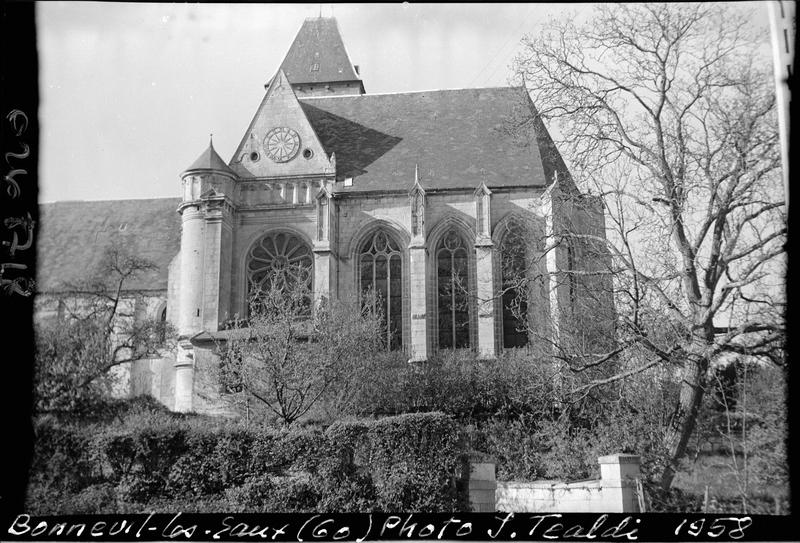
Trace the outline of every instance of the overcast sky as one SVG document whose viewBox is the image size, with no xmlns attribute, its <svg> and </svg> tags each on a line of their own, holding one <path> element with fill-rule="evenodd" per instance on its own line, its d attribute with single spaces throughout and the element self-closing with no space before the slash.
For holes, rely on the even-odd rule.
<svg viewBox="0 0 800 543">
<path fill-rule="evenodd" d="M 230 159 L 264 95 L 263 85 L 274 75 L 305 17 L 335 15 L 352 62 L 358 65 L 368 94 L 435 89 L 504 86 L 509 84 L 509 65 L 523 35 L 551 17 L 574 13 L 579 20 L 592 9 L 586 4 L 308 4 L 294 5 L 150 4 L 87 2 L 46 2 L 37 4 L 38 53 L 40 58 L 41 130 L 40 201 L 178 197 L 180 174 L 207 147 L 209 134 L 213 131 L 215 147 L 225 161 Z M 766 7 L 753 3 L 756 24 L 767 26 Z"/>
</svg>

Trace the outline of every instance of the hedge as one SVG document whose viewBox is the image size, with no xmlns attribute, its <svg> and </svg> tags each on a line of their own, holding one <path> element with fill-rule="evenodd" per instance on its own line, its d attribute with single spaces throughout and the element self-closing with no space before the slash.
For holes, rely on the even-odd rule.
<svg viewBox="0 0 800 543">
<path fill-rule="evenodd" d="M 441 413 L 418 413 L 373 420 L 340 421 L 324 430 L 317 428 L 289 430 L 241 426 L 235 423 L 160 413 L 134 413 L 115 421 L 79 425 L 49 417 L 37 420 L 35 449 L 28 494 L 28 511 L 33 514 L 120 513 L 181 510 L 187 512 L 316 512 L 419 511 L 430 512 L 467 510 L 466 494 L 454 481 L 463 460 L 461 433 L 455 421 Z"/>
</svg>

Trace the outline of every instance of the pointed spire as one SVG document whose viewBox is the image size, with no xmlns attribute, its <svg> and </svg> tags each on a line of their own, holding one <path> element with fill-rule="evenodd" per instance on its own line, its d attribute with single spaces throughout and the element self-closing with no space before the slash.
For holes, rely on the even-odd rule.
<svg viewBox="0 0 800 543">
<path fill-rule="evenodd" d="M 418 163 L 415 163 L 414 181 L 412 185 L 409 190 L 409 194 L 412 195 L 416 193 L 420 193 L 425 194 L 425 191 L 421 184 L 419 174 L 419 168 Z"/>
<path fill-rule="evenodd" d="M 481 181 L 473 193 L 475 196 L 490 195 L 492 194 L 492 192 L 488 187 L 485 182 L 486 181 Z"/>
<path fill-rule="evenodd" d="M 236 175 L 214 149 L 213 144 L 213 134 L 211 134 L 208 148 L 186 169 L 184 173 L 196 170 L 201 170 L 216 171 L 231 175 L 232 177 L 236 177 Z"/>
<path fill-rule="evenodd" d="M 319 86 L 346 82 L 357 83 L 359 91 L 364 94 L 363 84 L 359 75 L 356 71 L 345 48 L 336 19 L 332 17 L 322 17 L 320 5 L 320 17 L 305 19 L 281 65 L 291 85 L 305 84 Z"/>
</svg>

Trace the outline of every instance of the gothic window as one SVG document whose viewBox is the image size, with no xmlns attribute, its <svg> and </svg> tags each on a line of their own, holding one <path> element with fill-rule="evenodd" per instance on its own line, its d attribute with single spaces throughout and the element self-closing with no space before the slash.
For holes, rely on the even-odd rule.
<svg viewBox="0 0 800 543">
<path fill-rule="evenodd" d="M 328 202 L 326 197 L 320 197 L 318 202 L 317 215 L 317 226 L 318 230 L 317 235 L 320 242 L 328 239 Z"/>
<path fill-rule="evenodd" d="M 524 229 L 517 224 L 511 223 L 501 242 L 500 249 L 502 292 L 502 324 L 503 348 L 521 347 L 528 343 L 528 334 L 525 320 L 528 314 L 528 294 L 529 290 L 526 257 L 526 246 L 531 242 L 526 238 Z"/>
<path fill-rule="evenodd" d="M 164 344 L 166 340 L 167 313 L 167 309 L 166 304 L 160 314 L 159 323 L 159 343 Z"/>
<path fill-rule="evenodd" d="M 575 262 L 575 251 L 574 244 L 572 239 L 568 239 L 566 252 L 567 254 L 567 269 L 569 293 L 570 307 L 573 312 L 575 308 L 577 287 L 575 274 L 572 272 L 576 269 Z"/>
<path fill-rule="evenodd" d="M 468 286 L 468 249 L 463 239 L 455 230 L 448 231 L 439 243 L 436 252 L 437 272 L 438 342 L 439 348 L 468 348 L 470 344 Z"/>
<path fill-rule="evenodd" d="M 265 236 L 249 251 L 247 269 L 248 303 L 263 303 L 265 296 L 272 294 L 296 295 L 301 297 L 301 314 L 310 314 L 311 306 L 313 257 L 310 247 L 294 234 L 282 232 Z"/>
<path fill-rule="evenodd" d="M 380 305 L 379 310 L 385 319 L 384 338 L 388 338 L 387 344 L 390 349 L 399 349 L 402 345 L 402 264 L 400 247 L 384 230 L 378 230 L 363 243 L 359 252 L 359 264 L 360 290 L 362 294 L 371 293 L 373 302 Z"/>
</svg>

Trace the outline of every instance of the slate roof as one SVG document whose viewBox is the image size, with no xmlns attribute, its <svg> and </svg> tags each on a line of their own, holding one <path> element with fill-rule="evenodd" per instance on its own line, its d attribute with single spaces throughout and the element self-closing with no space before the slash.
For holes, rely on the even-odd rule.
<svg viewBox="0 0 800 543">
<path fill-rule="evenodd" d="M 420 182 L 425 189 L 475 188 L 482 180 L 491 188 L 522 186 L 547 186 L 553 179 L 553 170 L 566 173 L 566 168 L 542 122 L 530 122 L 536 111 L 524 88 L 497 88 L 430 91 L 407 93 L 300 98 L 300 103 L 328 154 L 336 153 L 337 177 L 354 177 L 350 188 L 338 183 L 334 192 L 343 193 L 379 190 L 408 189 L 413 184 L 415 165 L 419 165 Z M 511 129 L 521 120 L 528 120 L 523 130 Z"/>
<path fill-rule="evenodd" d="M 40 227 L 37 240 L 37 291 L 50 292 L 65 290 L 63 285 L 93 278 L 101 269 L 105 250 L 118 242 L 134 255 L 152 261 L 159 269 L 144 273 L 141 277 L 126 284 L 126 290 L 166 290 L 169 263 L 180 250 L 181 220 L 176 210 L 181 201 L 179 198 L 102 201 L 73 201 L 42 204 L 40 208 Z"/>
<path fill-rule="evenodd" d="M 356 81 L 360 81 L 360 77 L 355 71 L 344 46 L 335 18 L 328 18 L 318 17 L 306 19 L 294 40 L 280 68 L 284 71 L 289 81 L 294 84 Z M 312 67 L 318 69 L 312 72 Z"/>
<path fill-rule="evenodd" d="M 213 142 L 210 142 L 208 148 L 184 171 L 186 172 L 194 170 L 212 170 L 225 172 L 235 177 L 236 173 L 232 170 L 218 154 L 213 147 Z"/>
</svg>

